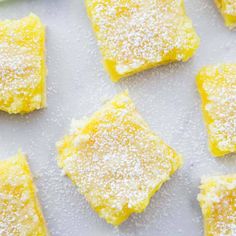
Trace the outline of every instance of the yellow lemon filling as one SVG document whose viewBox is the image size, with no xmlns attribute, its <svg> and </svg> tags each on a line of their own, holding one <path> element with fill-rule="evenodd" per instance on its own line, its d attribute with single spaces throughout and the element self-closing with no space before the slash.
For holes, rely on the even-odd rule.
<svg viewBox="0 0 236 236">
<path fill-rule="evenodd" d="M 17 236 L 44 236 L 48 235 L 46 226 L 36 194 L 36 191 L 31 174 L 26 158 L 22 153 L 18 153 L 17 155 L 13 157 L 6 160 L 0 160 L 0 236 L 8 236 L 12 235 Z"/>
<path fill-rule="evenodd" d="M 134 212 L 139 213 L 143 211 L 149 203 L 150 199 L 161 186 L 182 164 L 182 157 L 167 145 L 157 136 L 153 133 L 137 111 L 133 102 L 129 97 L 127 91 L 116 96 L 105 104 L 101 109 L 88 118 L 73 122 L 71 133 L 67 135 L 60 141 L 57 144 L 59 154 L 57 159 L 59 167 L 65 172 L 78 188 L 81 194 L 83 194 L 94 210 L 109 223 L 115 225 L 119 225 L 129 217 Z"/>
<path fill-rule="evenodd" d="M 45 107 L 46 103 L 45 80 L 46 73 L 45 58 L 45 29 L 37 15 L 31 14 L 29 16 L 19 20 L 6 20 L 0 22 L 0 109 L 9 113 L 26 113 Z"/>
<path fill-rule="evenodd" d="M 236 1 L 234 0 L 215 0 L 216 4 L 220 11 L 224 19 L 226 26 L 228 26 L 230 28 L 234 28 L 236 25 Z"/>
<path fill-rule="evenodd" d="M 202 179 L 202 183 L 200 187 L 201 191 L 198 197 L 202 211 L 204 219 L 205 236 L 231 236 L 236 235 L 236 175 L 229 175 L 227 176 L 208 177 Z"/>
<path fill-rule="evenodd" d="M 197 83 L 198 89 L 202 99 L 202 108 L 204 117 L 208 132 L 209 140 L 209 146 L 211 153 L 215 156 L 222 156 L 231 153 L 236 152 L 236 64 L 223 64 L 221 65 L 211 66 L 207 66 L 201 69 L 197 77 Z"/>
<path fill-rule="evenodd" d="M 192 25 L 191 21 L 186 15 L 183 0 L 92 0 L 86 0 L 87 11 L 93 26 L 103 58 L 104 65 L 113 81 L 118 81 L 119 79 L 133 74 L 153 67 L 175 61 L 187 61 L 195 52 L 199 45 L 199 39 Z"/>
</svg>

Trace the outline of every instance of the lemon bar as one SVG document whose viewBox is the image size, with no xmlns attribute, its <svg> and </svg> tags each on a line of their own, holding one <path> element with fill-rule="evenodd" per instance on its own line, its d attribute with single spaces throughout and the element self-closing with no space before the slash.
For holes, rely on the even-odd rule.
<svg viewBox="0 0 236 236">
<path fill-rule="evenodd" d="M 161 186 L 182 164 L 182 160 L 181 156 L 163 142 L 159 137 L 154 134 L 136 110 L 134 105 L 127 91 L 116 96 L 105 104 L 101 109 L 88 118 L 73 122 L 73 128 L 70 134 L 57 143 L 58 151 L 58 164 L 74 183 L 85 197 L 95 211 L 110 224 L 119 225 L 129 217 L 134 212 L 139 213 L 143 211 L 149 203 L 150 199 Z"/>
<path fill-rule="evenodd" d="M 103 58 L 104 65 L 113 81 L 118 81 L 119 79 L 133 74 L 153 67 L 175 61 L 187 61 L 195 52 L 199 45 L 199 39 L 193 27 L 190 19 L 186 16 L 184 4 L 184 0 L 93 0 L 86 0 L 87 11 L 97 38 Z"/>
<path fill-rule="evenodd" d="M 234 0 L 215 0 L 216 4 L 220 11 L 224 19 L 226 26 L 228 26 L 230 28 L 234 28 L 236 25 L 236 1 Z"/>
<path fill-rule="evenodd" d="M 18 153 L 17 155 L 7 160 L 0 160 L 0 235 L 3 236 L 44 236 L 48 235 L 46 225 L 36 195 L 36 191 L 31 174 L 26 158 L 22 153 Z"/>
<path fill-rule="evenodd" d="M 236 235 L 236 175 L 229 175 L 227 176 L 205 177 L 202 179 L 202 183 L 200 187 L 201 191 L 198 197 L 202 211 L 204 219 L 205 236 L 232 236 Z"/>
<path fill-rule="evenodd" d="M 0 109 L 9 113 L 27 113 L 37 109 L 43 108 L 46 104 L 45 85 L 46 68 L 45 63 L 45 29 L 38 16 L 31 14 L 28 16 L 19 20 L 5 20 L 0 22 Z"/>
<path fill-rule="evenodd" d="M 209 146 L 211 153 L 215 156 L 222 156 L 226 154 L 232 153 L 236 151 L 236 64 L 220 64 L 222 65 L 211 66 L 207 66 L 201 69 L 197 77 L 197 84 L 199 92 L 202 98 L 202 108 L 205 121 L 208 130 L 209 142 Z"/>
</svg>

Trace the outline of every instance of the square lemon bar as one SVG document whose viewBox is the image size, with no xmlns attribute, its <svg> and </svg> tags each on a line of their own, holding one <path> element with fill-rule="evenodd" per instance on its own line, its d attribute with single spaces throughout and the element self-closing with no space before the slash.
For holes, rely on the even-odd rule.
<svg viewBox="0 0 236 236">
<path fill-rule="evenodd" d="M 205 236 L 232 236 L 236 235 L 236 175 L 227 175 L 229 176 L 206 177 L 202 179 L 202 183 L 200 187 L 201 191 L 198 197 L 204 218 Z"/>
<path fill-rule="evenodd" d="M 3 236 L 44 236 L 48 235 L 46 226 L 41 210 L 36 194 L 36 190 L 26 158 L 22 153 L 18 153 L 17 155 L 7 160 L 0 160 L 0 235 Z"/>
<path fill-rule="evenodd" d="M 118 81 L 119 79 L 153 67 L 175 61 L 187 61 L 195 52 L 199 45 L 199 39 L 193 27 L 190 19 L 186 16 L 184 4 L 184 0 L 86 0 L 87 11 L 92 23 L 103 58 L 104 64 L 113 81 Z"/>
<path fill-rule="evenodd" d="M 57 144 L 59 154 L 58 159 L 58 165 L 72 180 L 79 190 L 97 213 L 109 223 L 115 225 L 119 225 L 128 218 L 130 214 L 143 212 L 149 203 L 150 199 L 161 186 L 182 164 L 182 157 L 167 145 L 157 136 L 151 131 L 149 127 L 136 110 L 134 105 L 127 91 L 116 96 L 110 101 L 109 101 L 98 111 L 89 118 L 74 122 L 72 131 L 59 142 Z"/>
<path fill-rule="evenodd" d="M 45 28 L 38 17 L 31 13 L 29 16 L 19 20 L 8 20 L 0 21 L 0 109 L 9 113 L 27 113 L 37 109 L 43 108 L 46 104 L 45 85 L 46 68 L 45 63 Z"/>
<path fill-rule="evenodd" d="M 209 146 L 211 153 L 215 156 L 222 156 L 231 153 L 236 152 L 236 64 L 220 64 L 222 65 L 211 66 L 207 66 L 201 69 L 197 77 L 197 84 L 199 92 L 202 98 L 202 105 L 203 113 L 208 132 L 209 140 Z"/>
<path fill-rule="evenodd" d="M 234 0 L 215 0 L 216 4 L 220 11 L 224 19 L 226 26 L 229 26 L 227 27 L 232 28 L 236 26 L 236 1 Z"/>
</svg>

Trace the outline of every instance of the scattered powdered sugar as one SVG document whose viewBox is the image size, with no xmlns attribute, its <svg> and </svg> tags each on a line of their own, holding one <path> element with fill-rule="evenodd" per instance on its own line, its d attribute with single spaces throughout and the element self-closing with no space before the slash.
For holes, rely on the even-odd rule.
<svg viewBox="0 0 236 236">
<path fill-rule="evenodd" d="M 206 133 L 202 121 L 199 98 L 195 88 L 195 75 L 197 70 L 207 63 L 217 63 L 223 60 L 234 60 L 235 34 L 226 29 L 212 1 L 196 1 L 186 0 L 187 11 L 193 20 L 202 39 L 201 47 L 195 58 L 187 63 L 177 63 L 140 73 L 134 77 L 122 81 L 118 84 L 112 84 L 108 79 L 101 65 L 99 53 L 87 19 L 83 1 L 72 0 L 69 4 L 63 0 L 53 1 L 15 1 L 1 8 L 1 18 L 6 18 L 15 13 L 20 14 L 27 9 L 37 11 L 48 26 L 48 60 L 49 72 L 48 87 L 49 104 L 48 109 L 25 116 L 10 116 L 2 113 L 0 118 L 1 136 L 1 154 L 10 153 L 21 147 L 28 153 L 33 169 L 33 173 L 39 173 L 36 183 L 39 190 L 39 195 L 51 235 L 56 236 L 69 235 L 74 236 L 83 235 L 96 236 L 101 235 L 106 236 L 117 235 L 121 236 L 148 235 L 156 235 L 175 236 L 203 235 L 203 224 L 199 207 L 196 198 L 200 176 L 206 174 L 235 172 L 235 158 L 230 157 L 218 160 L 211 157 L 207 149 Z M 139 109 L 154 130 L 158 132 L 164 139 L 184 155 L 184 167 L 155 194 L 150 204 L 142 214 L 134 214 L 123 224 L 118 228 L 114 228 L 99 219 L 69 180 L 61 176 L 55 161 L 55 142 L 62 136 L 72 117 L 80 117 L 93 111 L 100 105 L 98 101 L 104 96 L 110 97 L 118 91 L 128 87 Z"/>
<path fill-rule="evenodd" d="M 8 160 L 2 161 L 0 163 L 0 179 L 1 183 L 0 188 L 0 207 L 1 211 L 0 218 L 0 235 L 4 236 L 15 235 L 26 235 L 31 234 L 34 232 L 45 235 L 44 221 L 43 221 L 40 210 L 38 209 L 37 202 L 34 190 L 32 179 L 30 175 L 27 171 L 26 163 L 20 159 L 13 158 Z"/>
</svg>

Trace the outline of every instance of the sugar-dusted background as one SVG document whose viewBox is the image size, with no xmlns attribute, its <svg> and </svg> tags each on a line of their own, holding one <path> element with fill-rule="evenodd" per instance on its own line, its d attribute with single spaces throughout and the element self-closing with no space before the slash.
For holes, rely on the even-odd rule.
<svg viewBox="0 0 236 236">
<path fill-rule="evenodd" d="M 144 72 L 115 84 L 110 81 L 101 63 L 101 57 L 87 17 L 83 0 L 10 0 L 0 4 L 0 19 L 13 18 L 20 18 L 32 12 L 40 16 L 42 20 L 47 26 L 48 108 L 25 116 L 13 116 L 0 112 L 0 158 L 3 159 L 16 153 L 20 147 L 28 154 L 31 167 L 39 192 L 39 197 L 42 204 L 45 217 L 52 236 L 111 236 L 115 235 L 126 236 L 198 236 L 203 235 L 201 212 L 196 199 L 200 177 L 206 175 L 232 173 L 236 171 L 236 160 L 233 156 L 222 159 L 216 159 L 210 156 L 207 147 L 207 140 L 200 109 L 200 101 L 195 84 L 195 75 L 202 66 L 211 63 L 236 62 L 236 33 L 227 29 L 212 0 L 186 0 L 186 8 L 201 39 L 201 44 L 195 57 L 188 62 L 169 65 Z M 153 198 L 149 206 L 143 214 L 134 215 L 118 229 L 107 224 L 94 213 L 76 189 L 66 177 L 61 176 L 61 172 L 57 167 L 55 159 L 56 155 L 55 143 L 67 132 L 72 118 L 78 118 L 90 114 L 100 107 L 103 100 L 111 97 L 118 92 L 127 88 L 141 113 L 155 131 L 169 144 L 184 155 L 185 162 L 184 167 L 173 176 Z"/>
</svg>

